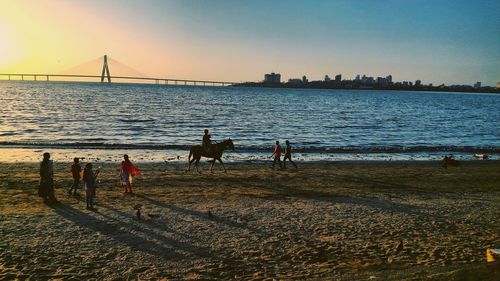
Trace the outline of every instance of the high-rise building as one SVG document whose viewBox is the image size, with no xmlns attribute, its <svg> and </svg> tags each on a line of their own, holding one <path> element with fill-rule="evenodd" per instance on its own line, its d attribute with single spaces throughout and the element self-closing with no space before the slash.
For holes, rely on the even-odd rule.
<svg viewBox="0 0 500 281">
<path fill-rule="evenodd" d="M 342 78 L 342 76 L 343 75 L 339 74 L 335 76 L 335 82 L 341 82 Z"/>
<path fill-rule="evenodd" d="M 500 82 L 496 83 L 496 88 L 499 89 L 500 89 Z"/>
<path fill-rule="evenodd" d="M 474 88 L 478 89 L 481 88 L 481 82 L 477 81 L 479 82 L 477 82 L 474 84 Z"/>
<path fill-rule="evenodd" d="M 421 85 L 421 80 L 416 80 L 415 82 L 415 86 L 418 87 L 422 86 Z"/>
<path fill-rule="evenodd" d="M 306 76 L 304 75 L 302 78 L 302 82 L 305 84 L 309 83 L 308 82 L 308 80 Z"/>
<path fill-rule="evenodd" d="M 325 75 L 324 81 L 327 82 L 331 81 L 331 78 L 327 75 Z"/>
<path fill-rule="evenodd" d="M 278 83 L 278 85 L 281 81 L 281 75 L 279 73 L 275 73 L 273 72 L 269 74 L 265 74 L 264 79 L 264 83 Z"/>
<path fill-rule="evenodd" d="M 358 74 L 357 76 L 356 74 L 355 81 L 360 81 L 361 79 L 360 80 L 360 75 Z"/>
</svg>

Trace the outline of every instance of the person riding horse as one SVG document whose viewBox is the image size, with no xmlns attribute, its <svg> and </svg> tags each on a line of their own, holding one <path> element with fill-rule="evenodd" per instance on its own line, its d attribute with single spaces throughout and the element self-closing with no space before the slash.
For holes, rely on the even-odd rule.
<svg viewBox="0 0 500 281">
<path fill-rule="evenodd" d="M 205 129 L 204 132 L 204 134 L 202 142 L 202 146 L 205 152 L 205 153 L 210 154 L 211 152 L 212 141 L 211 140 L 211 135 L 207 134 L 209 133 L 208 129 Z"/>
<path fill-rule="evenodd" d="M 188 166 L 187 171 L 189 171 L 193 161 L 197 171 L 200 172 L 198 169 L 198 164 L 201 158 L 202 157 L 211 158 L 210 163 L 211 161 L 210 171 L 212 171 L 214 165 L 216 160 L 220 162 L 225 172 L 226 170 L 221 158 L 226 148 L 230 148 L 234 150 L 234 146 L 233 142 L 230 138 L 223 141 L 219 143 L 213 144 L 210 142 L 210 138 L 208 134 L 208 130 L 205 130 L 205 135 L 203 139 L 203 144 L 209 146 L 209 151 L 206 150 L 203 145 L 196 145 L 191 147 L 188 158 Z M 204 141 L 209 140 L 206 142 Z"/>
</svg>

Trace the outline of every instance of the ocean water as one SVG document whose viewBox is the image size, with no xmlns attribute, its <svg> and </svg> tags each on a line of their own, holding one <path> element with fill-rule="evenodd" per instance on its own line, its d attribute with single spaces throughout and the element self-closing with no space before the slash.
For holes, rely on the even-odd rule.
<svg viewBox="0 0 500 281">
<path fill-rule="evenodd" d="M 125 151 L 136 151 L 154 160 L 152 155 L 163 154 L 162 159 L 183 156 L 191 145 L 200 144 L 204 129 L 209 129 L 213 140 L 233 139 L 237 150 L 228 154 L 228 159 L 259 159 L 271 155 L 275 140 L 290 140 L 299 159 L 325 160 L 334 159 L 435 159 L 450 153 L 464 156 L 479 152 L 497 155 L 500 151 L 500 95 L 490 94 L 350 90 L 277 89 L 226 87 L 196 87 L 151 85 L 10 81 L 0 81 L 0 153 L 7 154 L 6 149 L 27 149 L 36 154 L 42 150 L 55 150 L 69 154 L 84 150 L 89 156 L 95 151 L 115 150 L 112 154 Z"/>
</svg>

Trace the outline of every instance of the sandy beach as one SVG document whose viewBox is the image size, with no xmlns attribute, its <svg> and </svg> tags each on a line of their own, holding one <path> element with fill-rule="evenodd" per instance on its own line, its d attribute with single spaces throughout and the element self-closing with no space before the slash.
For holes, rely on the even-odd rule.
<svg viewBox="0 0 500 281">
<path fill-rule="evenodd" d="M 486 263 L 485 252 L 488 247 L 500 248 L 500 161 L 477 161 L 463 162 L 461 167 L 442 168 L 438 162 L 351 162 L 298 163 L 300 169 L 272 170 L 269 162 L 227 164 L 228 173 L 224 174 L 217 165 L 213 174 L 208 172 L 208 163 L 202 162 L 202 175 L 185 171 L 186 165 L 159 163 L 136 163 L 143 173 L 135 182 L 134 195 L 124 195 L 118 179 L 118 163 L 93 164 L 102 167 L 96 201 L 97 212 L 87 211 L 82 197 L 68 197 L 66 190 L 71 184 L 70 163 L 56 163 L 56 195 L 61 204 L 45 206 L 37 196 L 38 163 L 0 163 L 0 280 L 20 279 L 43 280 L 55 279 L 68 280 L 273 280 L 307 279 L 320 280 L 500 280 L 500 263 Z M 137 203 L 143 205 L 140 221 L 133 208 Z"/>
</svg>

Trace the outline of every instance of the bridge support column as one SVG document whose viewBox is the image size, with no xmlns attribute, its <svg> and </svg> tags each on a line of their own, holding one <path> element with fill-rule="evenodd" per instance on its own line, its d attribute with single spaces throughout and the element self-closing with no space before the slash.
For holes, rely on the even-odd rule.
<svg viewBox="0 0 500 281">
<path fill-rule="evenodd" d="M 107 79 L 109 84 L 111 81 L 109 69 L 107 61 L 107 55 L 104 55 L 104 62 L 101 77 L 101 83 L 104 82 L 105 74 L 106 72 Z"/>
<path fill-rule="evenodd" d="M 157 86 L 159 84 L 159 80 L 157 78 L 156 82 Z"/>
<path fill-rule="evenodd" d="M 49 81 L 49 75 L 46 76 L 46 81 Z"/>
<path fill-rule="evenodd" d="M 187 85 L 187 81 L 184 81 L 184 85 Z"/>
<path fill-rule="evenodd" d="M 8 80 L 10 81 L 11 80 L 11 76 L 9 74 L 8 76 Z"/>
<path fill-rule="evenodd" d="M 24 75 L 21 75 L 22 81 L 24 81 Z"/>
<path fill-rule="evenodd" d="M 38 76 L 34 75 L 34 81 L 37 81 L 37 77 Z"/>
</svg>

